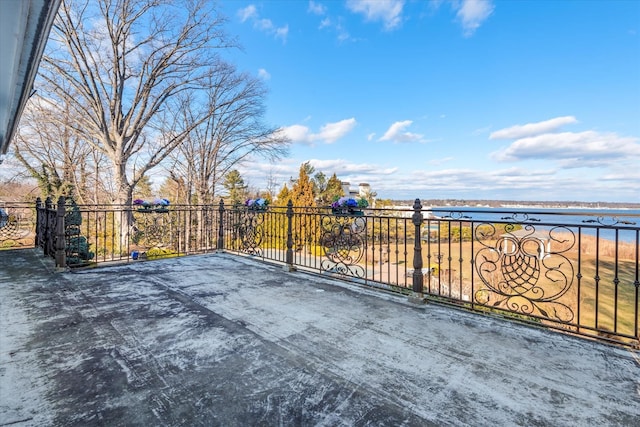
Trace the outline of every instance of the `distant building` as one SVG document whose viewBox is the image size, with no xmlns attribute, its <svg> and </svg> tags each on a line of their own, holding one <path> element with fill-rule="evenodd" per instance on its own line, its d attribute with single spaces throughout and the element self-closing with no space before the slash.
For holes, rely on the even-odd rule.
<svg viewBox="0 0 640 427">
<path fill-rule="evenodd" d="M 370 184 L 366 183 L 359 183 L 357 191 L 350 188 L 350 182 L 342 181 L 341 184 L 344 193 L 346 197 L 356 198 L 361 197 L 368 197 L 371 193 L 371 188 Z"/>
<path fill-rule="evenodd" d="M 349 182 L 342 181 L 341 184 L 344 193 L 346 197 L 353 198 L 364 198 L 371 202 L 369 207 L 375 208 L 375 193 L 372 193 L 370 184 L 366 183 L 358 183 L 358 190 L 351 190 Z"/>
<path fill-rule="evenodd" d="M 369 184 L 367 183 L 360 183 L 358 186 L 358 192 L 360 197 L 368 197 L 371 193 L 371 188 Z"/>
<path fill-rule="evenodd" d="M 346 198 L 347 197 L 355 197 L 357 194 L 357 192 L 352 192 L 350 188 L 350 182 L 342 181 L 341 184 L 343 192 Z"/>
</svg>

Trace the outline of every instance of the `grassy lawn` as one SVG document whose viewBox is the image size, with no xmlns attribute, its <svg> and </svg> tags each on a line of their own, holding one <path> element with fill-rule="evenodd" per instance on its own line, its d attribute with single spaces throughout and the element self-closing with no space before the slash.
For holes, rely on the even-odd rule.
<svg viewBox="0 0 640 427">
<path fill-rule="evenodd" d="M 635 244 L 619 244 L 617 262 L 609 243 L 601 243 L 597 257 L 594 250 L 595 243 L 586 239 L 581 242 L 580 260 L 579 264 L 577 243 L 556 243 L 551 254 L 539 263 L 540 273 L 536 283 L 548 295 L 560 294 L 565 284 L 569 286 L 566 292 L 545 302 L 554 310 L 566 310 L 559 305 L 566 305 L 572 314 L 569 324 L 614 331 L 621 334 L 634 335 L 636 324 L 640 319 L 636 306 L 637 302 L 636 288 L 634 284 L 636 271 Z M 464 242 L 425 242 L 422 247 L 423 271 L 433 267 L 434 275 L 425 277 L 425 292 L 462 300 L 472 294 L 471 283 L 474 292 L 486 287 L 472 262 L 477 263 L 481 261 L 480 255 L 485 247 L 496 247 L 496 241 Z M 370 247 L 360 264 L 366 265 L 375 277 L 399 278 L 398 286 L 410 286 L 412 277 L 406 277 L 404 272 L 413 270 L 413 244 L 393 244 Z M 484 278 L 496 284 L 504 277 L 499 271 L 501 266 L 497 255 L 487 267 L 495 266 L 498 271 L 491 274 L 483 273 Z M 550 310 L 549 317 L 554 318 Z M 387 262 L 380 263 L 381 258 Z"/>
</svg>

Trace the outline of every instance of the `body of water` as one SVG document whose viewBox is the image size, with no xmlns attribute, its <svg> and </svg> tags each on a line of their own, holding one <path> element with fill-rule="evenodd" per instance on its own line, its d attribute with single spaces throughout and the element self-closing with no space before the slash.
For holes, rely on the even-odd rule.
<svg viewBox="0 0 640 427">
<path fill-rule="evenodd" d="M 617 231 L 619 240 L 631 242 L 636 241 L 638 231 L 640 231 L 640 210 L 634 209 L 606 209 L 548 208 L 503 208 L 475 207 L 432 207 L 430 211 L 434 217 L 459 219 L 463 221 L 486 222 L 514 222 L 533 225 L 538 229 L 548 229 L 560 225 L 565 225 L 576 233 L 579 227 L 583 234 L 595 236 L 598 232 L 600 237 L 613 240 Z"/>
</svg>

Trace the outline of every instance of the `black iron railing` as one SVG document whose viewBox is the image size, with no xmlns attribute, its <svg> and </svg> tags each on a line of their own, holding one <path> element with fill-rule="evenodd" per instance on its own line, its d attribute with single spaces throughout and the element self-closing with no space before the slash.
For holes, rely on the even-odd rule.
<svg viewBox="0 0 640 427">
<path fill-rule="evenodd" d="M 33 203 L 13 202 L 0 202 L 0 249 L 31 248 L 35 246 L 35 237 L 36 215 Z"/>
<path fill-rule="evenodd" d="M 408 295 L 413 301 L 432 300 L 476 311 L 496 313 L 526 322 L 629 345 L 639 345 L 640 241 L 640 215 L 608 216 L 602 213 L 460 209 L 424 209 L 417 199 L 411 209 L 366 209 L 361 212 L 337 212 L 328 208 L 277 206 L 262 210 L 252 210 L 242 206 L 172 206 L 167 209 L 152 210 L 107 206 L 64 206 L 62 211 L 48 202 L 39 206 L 37 241 L 47 255 L 60 255 L 60 243 L 64 242 L 65 263 L 70 267 L 112 262 L 128 262 L 210 252 L 220 250 L 280 264 L 286 267 L 337 278 Z M 60 217 L 67 223 L 60 229 Z"/>
</svg>

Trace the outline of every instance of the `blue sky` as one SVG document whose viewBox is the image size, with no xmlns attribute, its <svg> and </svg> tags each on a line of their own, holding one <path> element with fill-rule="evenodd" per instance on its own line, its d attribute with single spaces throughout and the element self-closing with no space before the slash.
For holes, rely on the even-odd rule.
<svg viewBox="0 0 640 427">
<path fill-rule="evenodd" d="M 319 170 L 353 183 L 368 182 L 381 198 L 431 198 L 640 202 L 640 0 L 570 1 L 415 0 L 271 1 L 224 1 L 219 5 L 229 20 L 227 31 L 236 37 L 244 49 L 225 53 L 242 70 L 262 77 L 269 88 L 266 119 L 292 138 L 290 156 L 274 164 L 257 160 L 239 169 L 250 185 L 264 188 L 268 176 L 280 183 L 297 174 L 301 162 L 309 161 Z"/>
</svg>

